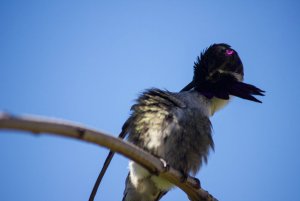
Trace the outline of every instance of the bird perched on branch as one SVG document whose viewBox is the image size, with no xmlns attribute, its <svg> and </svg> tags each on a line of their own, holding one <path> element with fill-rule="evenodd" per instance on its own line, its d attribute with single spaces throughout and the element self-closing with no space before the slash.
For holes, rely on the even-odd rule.
<svg viewBox="0 0 300 201">
<path fill-rule="evenodd" d="M 124 125 L 121 132 L 120 137 L 124 137 L 128 133 L 128 141 L 134 144 L 160 158 L 170 166 L 182 172 L 183 175 L 192 174 L 196 174 L 203 162 L 207 162 L 207 158 L 210 150 L 214 148 L 214 144 L 211 132 L 211 124 L 209 117 L 228 103 L 231 97 L 235 96 L 256 102 L 261 102 L 253 96 L 256 95 L 263 96 L 264 91 L 252 85 L 243 82 L 244 73 L 243 69 L 243 65 L 237 52 L 228 45 L 223 44 L 213 44 L 202 53 L 194 64 L 194 73 L 193 80 L 179 92 L 171 92 L 153 88 L 145 91 L 140 95 L 131 109 L 132 113 Z M 156 175 L 151 173 L 132 160 L 129 164 L 130 171 L 126 180 L 123 201 L 157 201 L 172 188 L 172 184 Z M 113 153 L 111 151 L 110 158 L 106 164 L 105 171 L 111 159 Z M 102 170 L 102 175 L 100 181 L 104 174 Z"/>
</svg>

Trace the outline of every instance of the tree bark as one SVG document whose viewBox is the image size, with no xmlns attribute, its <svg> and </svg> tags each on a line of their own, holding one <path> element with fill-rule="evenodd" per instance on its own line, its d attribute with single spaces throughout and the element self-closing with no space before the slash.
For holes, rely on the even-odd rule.
<svg viewBox="0 0 300 201">
<path fill-rule="evenodd" d="M 151 172 L 156 173 L 161 177 L 169 181 L 184 191 L 191 201 L 218 201 L 215 198 L 202 188 L 196 188 L 197 183 L 190 175 L 185 182 L 179 182 L 182 176 L 180 172 L 171 167 L 166 171 L 161 160 L 157 158 L 136 146 L 128 142 L 115 137 L 113 137 L 105 133 L 88 128 L 82 125 L 62 120 L 52 119 L 43 117 L 25 116 L 15 116 L 5 113 L 0 113 L 0 129 L 6 129 L 24 131 L 28 131 L 37 134 L 43 134 L 45 133 L 72 138 L 102 146 L 122 155 L 138 163 Z"/>
</svg>

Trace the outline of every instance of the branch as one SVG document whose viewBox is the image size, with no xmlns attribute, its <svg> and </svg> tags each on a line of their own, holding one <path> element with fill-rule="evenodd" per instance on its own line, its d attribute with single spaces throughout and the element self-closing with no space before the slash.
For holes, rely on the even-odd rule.
<svg viewBox="0 0 300 201">
<path fill-rule="evenodd" d="M 0 113 L 0 129 L 8 129 L 33 132 L 34 134 L 47 133 L 55 135 L 73 138 L 87 142 L 93 143 L 105 147 L 126 157 L 138 163 L 151 172 L 155 172 L 159 174 L 159 176 L 169 181 L 184 191 L 188 196 L 191 201 L 218 201 L 206 191 L 201 188 L 194 188 L 197 186 L 197 182 L 192 177 L 188 177 L 187 182 L 179 182 L 182 176 L 180 172 L 170 167 L 168 171 L 165 171 L 161 160 L 157 158 L 136 146 L 130 143 L 96 130 L 90 129 L 78 124 L 62 120 L 58 120 L 41 117 L 25 116 L 15 116 L 5 113 Z"/>
</svg>

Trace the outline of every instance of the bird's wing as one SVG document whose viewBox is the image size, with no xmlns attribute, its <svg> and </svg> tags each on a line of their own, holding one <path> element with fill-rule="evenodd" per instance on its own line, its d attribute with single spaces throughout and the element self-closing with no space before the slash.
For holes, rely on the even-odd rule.
<svg viewBox="0 0 300 201">
<path fill-rule="evenodd" d="M 129 133 L 128 140 L 134 144 L 157 156 L 162 157 L 162 155 L 158 153 L 160 150 L 156 150 L 159 145 L 166 136 L 171 134 L 171 129 L 168 128 L 174 124 L 174 111 L 181 108 L 185 108 L 185 104 L 183 101 L 176 97 L 176 93 L 169 92 L 154 88 L 152 88 L 143 92 L 136 101 L 136 104 L 133 105 L 131 109 L 132 113 L 129 119 L 127 124 Z"/>
</svg>

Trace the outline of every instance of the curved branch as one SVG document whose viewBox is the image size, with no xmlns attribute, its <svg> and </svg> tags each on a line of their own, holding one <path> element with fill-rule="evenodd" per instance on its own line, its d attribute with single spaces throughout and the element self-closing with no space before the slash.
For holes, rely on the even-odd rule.
<svg viewBox="0 0 300 201">
<path fill-rule="evenodd" d="M 197 186 L 197 182 L 192 177 L 188 177 L 185 183 L 180 182 L 181 174 L 180 172 L 170 167 L 168 171 L 164 171 L 164 166 L 161 161 L 161 160 L 148 153 L 136 146 L 130 143 L 109 135 L 102 132 L 87 128 L 81 125 L 63 120 L 58 120 L 41 117 L 27 116 L 15 116 L 5 113 L 0 113 L 0 129 L 10 129 L 24 131 L 29 131 L 35 134 L 46 133 L 73 138 L 92 143 L 105 147 L 126 157 L 138 163 L 151 172 L 156 172 L 163 178 L 169 181 L 183 190 L 188 196 L 191 201 L 218 201 L 206 191 L 201 188 L 194 188 Z"/>
</svg>

